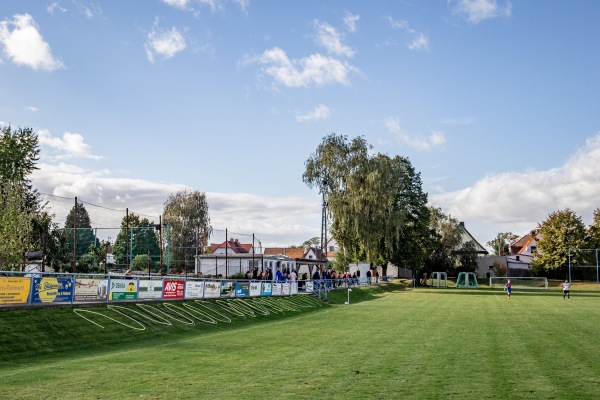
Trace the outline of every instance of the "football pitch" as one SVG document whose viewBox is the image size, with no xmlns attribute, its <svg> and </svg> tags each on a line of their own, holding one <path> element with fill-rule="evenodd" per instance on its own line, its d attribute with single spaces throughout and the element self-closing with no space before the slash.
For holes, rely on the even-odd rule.
<svg viewBox="0 0 600 400">
<path fill-rule="evenodd" d="M 330 304 L 240 318 L 230 314 L 231 323 L 180 325 L 165 326 L 154 322 L 142 321 L 146 328 L 139 331 L 90 314 L 90 319 L 106 327 L 101 328 L 75 314 L 71 308 L 0 311 L 1 348 L 0 363 L 0 398 L 19 399 L 407 399 L 594 399 L 600 392 L 600 292 L 597 288 L 579 289 L 573 285 L 571 300 L 564 300 L 558 288 L 547 291 L 514 291 L 510 300 L 502 290 L 408 289 L 390 284 L 387 290 L 378 288 L 354 289 L 350 294 L 350 305 L 344 305 L 348 294 L 345 290 L 332 293 Z M 94 307 L 96 311 L 109 314 L 107 307 Z M 126 321 L 113 312 L 117 321 Z"/>
</svg>

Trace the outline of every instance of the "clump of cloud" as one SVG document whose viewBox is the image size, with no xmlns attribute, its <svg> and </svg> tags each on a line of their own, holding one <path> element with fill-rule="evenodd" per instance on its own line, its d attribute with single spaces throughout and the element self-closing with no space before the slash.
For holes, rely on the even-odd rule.
<svg viewBox="0 0 600 400">
<path fill-rule="evenodd" d="M 411 38 L 407 44 L 407 47 L 411 50 L 416 50 L 429 51 L 429 39 L 426 35 L 411 28 L 407 21 L 403 20 L 396 20 L 393 18 L 388 16 L 386 19 L 392 28 L 401 30 L 409 34 L 410 38 Z"/>
<path fill-rule="evenodd" d="M 312 111 L 305 114 L 297 114 L 295 119 L 299 122 L 313 122 L 321 120 L 328 119 L 331 114 L 331 110 L 325 104 L 320 104 Z"/>
<path fill-rule="evenodd" d="M 41 70 L 51 72 L 64 67 L 63 62 L 55 57 L 52 53 L 50 46 L 44 39 L 40 32 L 38 27 L 32 16 L 28 14 L 16 14 L 12 20 L 7 20 L 0 22 L 0 44 L 6 57 L 15 64 L 29 67 L 35 70 Z"/>
<path fill-rule="evenodd" d="M 348 57 L 350 58 L 354 56 L 354 50 L 353 50 L 342 42 L 342 36 L 332 25 L 316 20 L 315 19 L 314 24 L 316 31 L 316 40 L 317 44 L 326 49 L 327 53 L 333 54 L 337 56 Z"/>
<path fill-rule="evenodd" d="M 316 44 L 325 49 L 328 55 L 316 53 L 297 59 L 290 58 L 283 49 L 276 47 L 266 50 L 260 55 L 253 56 L 245 55 L 240 64 L 244 66 L 253 65 L 259 65 L 264 76 L 274 79 L 273 86 L 281 85 L 291 88 L 301 88 L 334 84 L 349 85 L 351 75 L 359 73 L 359 69 L 344 59 L 351 58 L 355 53 L 352 48 L 343 43 L 343 35 L 329 24 L 321 21 L 315 20 L 313 24 L 316 32 L 315 37 Z"/>
<path fill-rule="evenodd" d="M 351 74 L 359 72 L 357 68 L 346 62 L 333 57 L 324 56 L 318 53 L 299 59 L 290 59 L 284 50 L 276 47 L 265 51 L 261 55 L 252 57 L 247 56 L 243 60 L 243 65 L 257 64 L 262 66 L 263 73 L 274 79 L 276 84 L 280 84 L 292 88 L 296 88 L 334 84 L 349 85 L 349 78 Z"/>
<path fill-rule="evenodd" d="M 498 5 L 497 0 L 457 0 L 449 2 L 453 13 L 466 18 L 469 23 L 473 24 L 477 24 L 485 20 L 496 18 L 507 18 L 511 16 L 512 12 L 512 5 L 510 1 L 506 1 L 503 5 Z"/>
<path fill-rule="evenodd" d="M 65 132 L 62 137 L 63 138 L 53 136 L 48 130 L 39 130 L 37 133 L 40 146 L 47 148 L 50 152 L 49 159 L 54 159 L 58 160 L 70 158 L 81 158 L 99 160 L 103 158 L 91 153 L 91 148 L 84 140 L 83 136 L 78 133 Z"/>
<path fill-rule="evenodd" d="M 433 131 L 427 136 L 414 136 L 404 131 L 401 126 L 399 118 L 395 117 L 388 117 L 384 119 L 384 126 L 393 137 L 400 142 L 413 148 L 421 150 L 428 150 L 446 143 L 446 139 L 443 132 Z"/>
<path fill-rule="evenodd" d="M 349 32 L 355 32 L 357 28 L 356 27 L 357 22 L 359 21 L 360 17 L 359 15 L 354 15 L 347 11 L 344 14 L 344 16 L 343 21 L 347 28 Z"/>
<path fill-rule="evenodd" d="M 161 30 L 158 25 L 158 18 L 154 23 L 152 30 L 148 35 L 145 47 L 147 58 L 152 64 L 157 56 L 159 56 L 165 59 L 171 58 L 186 48 L 186 43 L 185 39 L 179 30 L 175 27 L 173 27 L 169 30 Z"/>
</svg>

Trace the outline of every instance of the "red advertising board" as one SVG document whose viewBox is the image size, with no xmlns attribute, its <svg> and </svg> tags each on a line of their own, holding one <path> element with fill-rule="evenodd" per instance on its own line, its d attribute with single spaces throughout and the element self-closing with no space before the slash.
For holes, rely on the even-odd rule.
<svg viewBox="0 0 600 400">
<path fill-rule="evenodd" d="M 185 282 L 181 281 L 165 280 L 163 284 L 163 299 L 184 299 L 184 294 Z"/>
</svg>

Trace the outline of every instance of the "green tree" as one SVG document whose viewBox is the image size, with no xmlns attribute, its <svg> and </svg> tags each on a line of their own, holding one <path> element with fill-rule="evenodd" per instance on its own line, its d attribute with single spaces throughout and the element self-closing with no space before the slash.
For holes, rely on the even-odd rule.
<svg viewBox="0 0 600 400">
<path fill-rule="evenodd" d="M 297 247 L 300 247 L 306 249 L 311 248 L 315 248 L 320 246 L 320 238 L 318 237 L 314 237 L 312 238 L 307 240 L 302 243 L 303 244 Z"/>
<path fill-rule="evenodd" d="M 533 260 L 533 267 L 535 272 L 540 273 L 544 273 L 553 278 L 565 278 L 568 268 L 570 249 L 577 249 L 585 246 L 586 228 L 582 221 L 581 217 L 576 215 L 574 211 L 567 209 L 550 213 L 546 220 L 539 224 L 539 231 L 541 238 L 537 243 L 537 251 Z M 580 264 L 581 252 L 571 252 L 571 262 L 574 264 Z"/>
<path fill-rule="evenodd" d="M 60 229 L 54 224 L 49 234 L 45 243 L 45 251 L 47 255 L 46 260 L 48 265 L 56 272 L 62 271 L 64 272 L 68 272 L 72 271 L 72 250 L 69 245 L 64 229 Z"/>
<path fill-rule="evenodd" d="M 39 159 L 39 147 L 38 138 L 31 128 L 18 128 L 14 130 L 9 126 L 0 127 L 0 181 L 28 182 L 28 176 L 37 168 L 35 164 Z"/>
<path fill-rule="evenodd" d="M 463 232 L 461 227 L 459 221 L 449 215 L 444 214 L 441 209 L 432 207 L 430 210 L 430 219 L 429 221 L 431 233 L 430 239 L 427 243 L 427 256 L 425 262 L 425 271 L 430 272 L 438 271 L 441 272 L 445 271 L 451 273 L 456 270 L 458 261 L 457 256 L 457 252 L 462 246 L 462 236 Z"/>
<path fill-rule="evenodd" d="M 186 257 L 190 256 L 196 246 L 196 233 L 198 232 L 200 236 L 197 240 L 201 241 L 204 236 L 208 239 L 212 233 L 208 209 L 208 205 L 205 193 L 197 190 L 183 190 L 171 195 L 165 203 L 163 213 L 163 224 L 169 226 L 171 246 L 171 259 L 174 260 L 173 267 L 177 269 L 183 270 Z M 163 241 L 168 239 L 163 233 Z"/>
<path fill-rule="evenodd" d="M 392 158 L 383 154 L 369 155 L 370 145 L 360 136 L 349 141 L 346 136 L 331 134 L 324 139 L 307 161 L 303 180 L 310 188 L 315 187 L 328 196 L 328 211 L 332 219 L 331 231 L 339 246 L 339 250 L 336 254 L 336 269 L 345 269 L 350 261 L 366 261 L 380 264 L 385 268 L 389 262 L 414 269 L 420 267 L 419 262 L 423 255 L 422 240 L 427 230 L 423 220 L 427 221 L 426 195 L 422 192 L 420 177 L 413 169 L 408 159 L 397 156 Z"/>
<path fill-rule="evenodd" d="M 154 222 L 150 222 L 147 218 L 140 218 L 139 215 L 133 213 L 129 215 L 129 230 L 127 230 L 127 215 L 122 219 L 121 228 L 114 243 L 113 252 L 116 264 L 127 264 L 127 253 L 128 245 L 131 246 L 130 251 L 131 256 L 130 263 L 139 255 L 147 256 L 148 251 L 150 251 L 151 258 L 158 262 L 160 259 L 160 254 L 159 239 Z M 129 231 L 129 237 L 127 234 Z"/>
<path fill-rule="evenodd" d="M 29 238 L 32 230 L 31 215 L 27 207 L 24 193 L 24 189 L 20 182 L 5 180 L 0 181 L 0 239 L 0 267 L 4 269 L 17 269 L 23 260 L 23 253 L 28 250 L 29 244 Z"/>
<path fill-rule="evenodd" d="M 510 245 L 516 241 L 519 237 L 519 236 L 510 232 L 506 232 L 502 233 L 498 233 L 497 237 L 485 243 L 487 246 L 493 249 L 494 252 L 493 255 L 500 256 L 504 255 L 505 256 L 510 253 Z"/>
<path fill-rule="evenodd" d="M 149 267 L 151 272 L 157 272 L 159 268 L 159 263 L 151 257 L 149 258 L 147 254 L 138 254 L 133 258 L 132 265 L 132 269 L 138 271 L 147 271 Z"/>
<path fill-rule="evenodd" d="M 20 243 L 19 253 L 29 250 L 38 250 L 43 248 L 42 239 L 48 236 L 51 217 L 43 211 L 43 206 L 36 191 L 32 189 L 28 176 L 37 168 L 35 164 L 39 158 L 39 147 L 38 138 L 31 128 L 20 128 L 14 129 L 10 126 L 2 126 L 0 130 L 0 182 L 3 200 L 9 208 L 5 208 L 1 211 L 3 215 L 0 229 L 5 251 L 11 248 L 10 255 L 6 253 L 2 257 L 6 260 L 14 258 L 15 244 Z M 23 218 L 28 218 L 30 223 L 24 224 Z M 18 257 L 22 259 L 22 254 Z"/>
<path fill-rule="evenodd" d="M 588 234 L 587 243 L 588 241 L 587 247 L 591 249 L 600 249 L 600 209 L 597 208 L 593 214 L 593 223 L 588 228 Z"/>
<path fill-rule="evenodd" d="M 478 266 L 477 261 L 478 257 L 476 245 L 473 241 L 469 241 L 464 243 L 455 251 L 456 259 L 456 264 L 454 268 L 450 272 L 452 276 L 458 276 L 458 273 L 463 272 L 472 272 L 477 273 Z"/>
<path fill-rule="evenodd" d="M 87 211 L 82 202 L 77 201 L 77 203 L 71 209 L 65 220 L 64 228 L 66 241 L 72 254 L 75 246 L 74 239 L 74 232 L 76 229 L 76 242 L 77 250 L 76 258 L 78 259 L 88 252 L 90 245 L 96 245 L 96 239 L 91 225 L 91 221 Z"/>
</svg>

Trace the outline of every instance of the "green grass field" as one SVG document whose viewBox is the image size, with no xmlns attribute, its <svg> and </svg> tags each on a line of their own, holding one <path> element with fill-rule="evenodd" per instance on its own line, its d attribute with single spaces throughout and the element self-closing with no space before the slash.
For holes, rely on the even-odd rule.
<svg viewBox="0 0 600 400">
<path fill-rule="evenodd" d="M 69 308 L 0 311 L 0 398 L 13 399 L 317 399 L 587 399 L 598 398 L 600 391 L 600 292 L 597 286 L 573 286 L 571 301 L 563 300 L 560 290 L 522 292 L 515 290 L 510 301 L 501 290 L 409 289 L 392 284 L 377 288 L 354 289 L 350 294 L 350 305 L 344 305 L 346 290 L 332 293 L 329 304 L 316 307 L 272 306 L 270 314 L 241 317 L 229 313 L 231 323 L 220 322 L 210 325 L 196 321 L 195 327 L 177 323 L 167 326 L 133 316 L 145 325 L 146 330 L 134 330 L 92 315 L 88 318 L 106 326 L 104 330 L 78 316 Z M 124 322 L 129 320 L 104 307 L 89 308 Z"/>
</svg>

